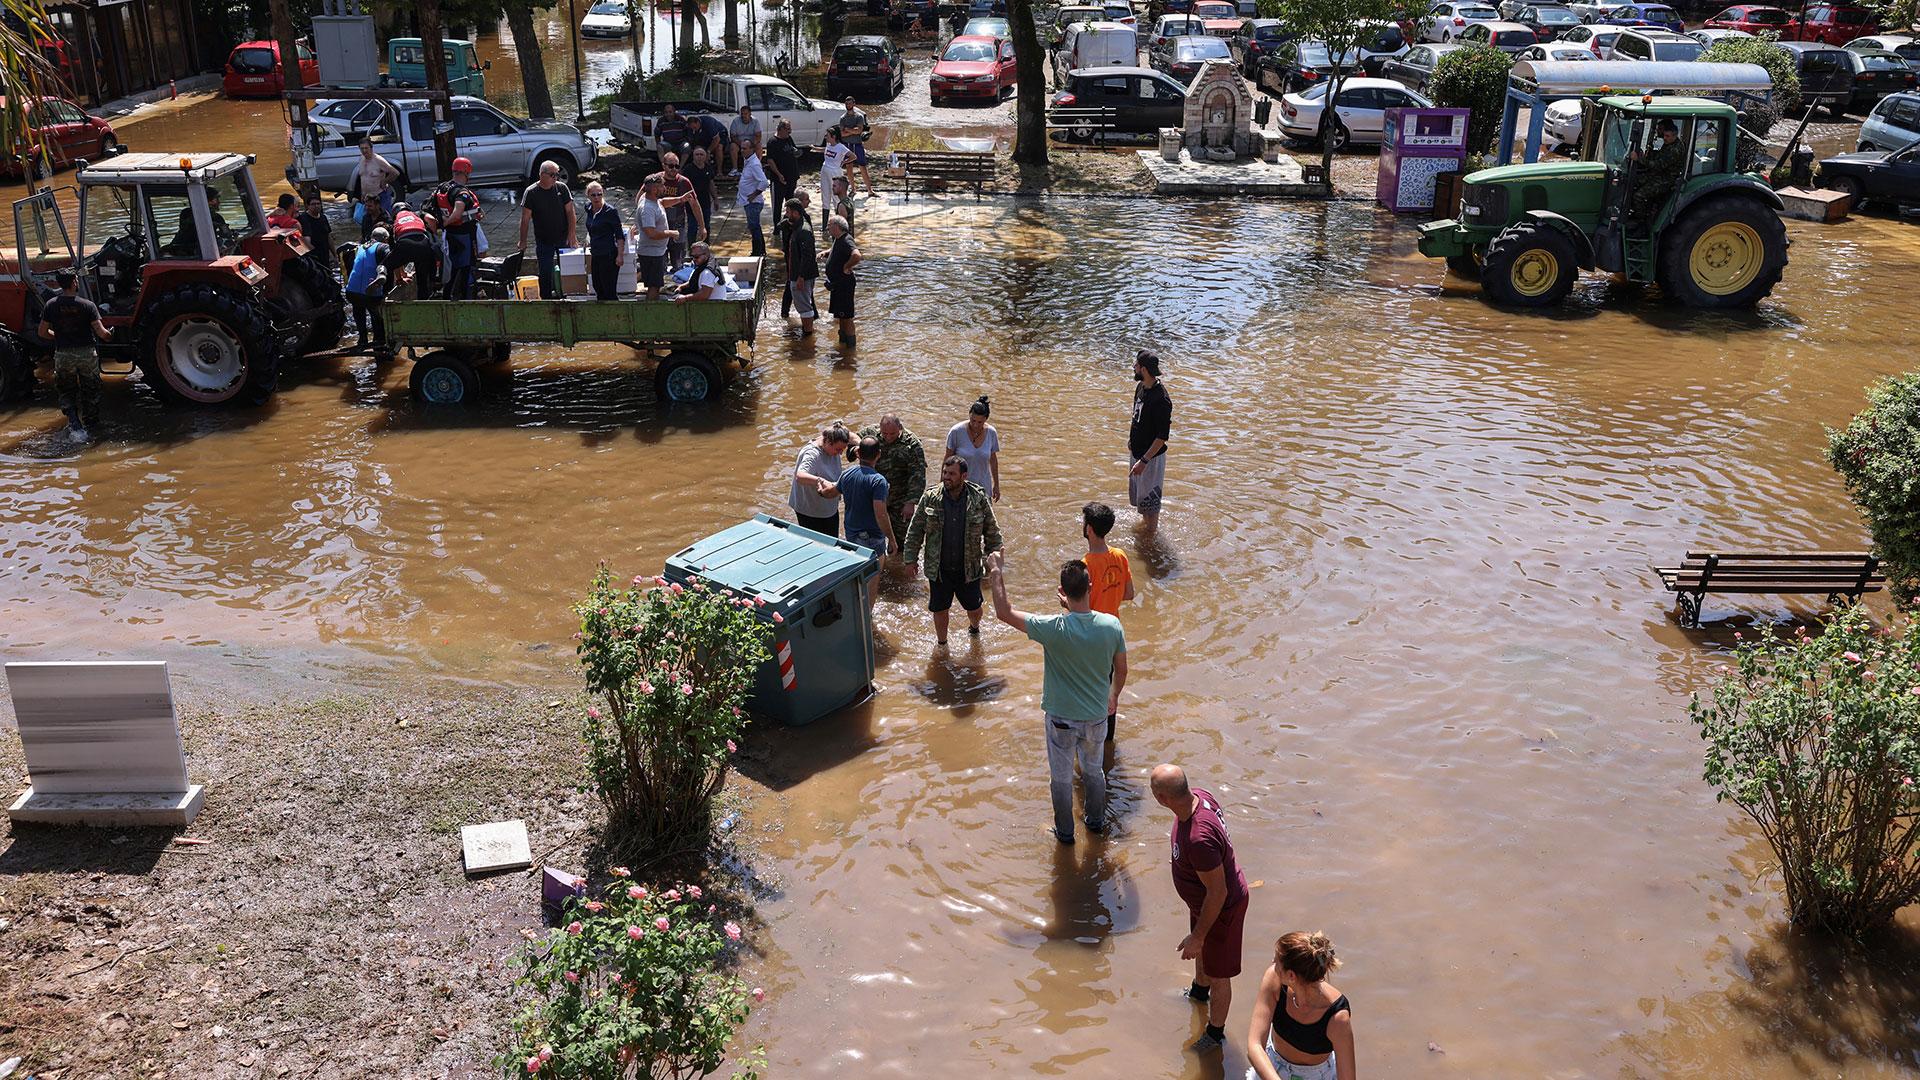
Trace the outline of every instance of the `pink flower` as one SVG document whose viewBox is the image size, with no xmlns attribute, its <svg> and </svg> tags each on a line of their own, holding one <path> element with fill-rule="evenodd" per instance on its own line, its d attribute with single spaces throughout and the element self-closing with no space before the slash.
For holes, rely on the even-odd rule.
<svg viewBox="0 0 1920 1080">
<path fill-rule="evenodd" d="M 577 972 L 571 971 L 565 971 L 564 976 L 565 980 L 571 984 L 577 984 L 579 981 L 579 976 Z"/>
<path fill-rule="evenodd" d="M 763 598 L 755 597 L 754 601 L 755 607 L 765 607 L 766 603 Z"/>
<path fill-rule="evenodd" d="M 668 584 L 668 581 L 662 576 L 656 576 L 651 579 L 655 585 L 664 586 Z"/>
<path fill-rule="evenodd" d="M 544 1045 L 537 1055 L 543 1064 L 551 1059 L 553 1055 L 550 1045 Z"/>
<path fill-rule="evenodd" d="M 733 740 L 729 739 L 726 744 L 727 750 L 730 753 L 735 753 L 738 749 L 737 745 Z"/>
<path fill-rule="evenodd" d="M 596 720 L 600 718 L 601 714 L 597 707 L 589 707 L 587 710 L 587 715 L 591 718 Z"/>
<path fill-rule="evenodd" d="M 688 894 L 692 899 L 697 900 L 702 898 L 702 891 L 698 885 L 689 885 L 687 891 Z"/>
<path fill-rule="evenodd" d="M 631 580 L 630 585 L 638 587 L 652 579 L 644 575 L 636 575 Z"/>
<path fill-rule="evenodd" d="M 628 887 L 627 894 L 631 899 L 642 900 L 646 898 L 647 892 L 643 887 L 636 885 Z"/>
<path fill-rule="evenodd" d="M 772 616 L 772 621 L 777 624 L 781 624 L 785 622 L 783 615 L 776 611 Z"/>
<path fill-rule="evenodd" d="M 694 692 L 694 686 L 689 682 L 682 682 L 679 688 L 683 696 L 692 696 Z"/>
<path fill-rule="evenodd" d="M 670 926 L 670 920 L 664 915 L 657 918 L 654 922 L 656 929 L 663 932 L 669 930 Z"/>
<path fill-rule="evenodd" d="M 732 921 L 728 921 L 724 925 L 723 929 L 729 940 L 738 942 L 741 938 L 742 934 L 741 929 L 738 924 Z"/>
<path fill-rule="evenodd" d="M 654 689 L 651 683 L 647 680 L 643 678 L 638 682 L 638 688 L 641 694 L 646 695 L 651 695 Z"/>
<path fill-rule="evenodd" d="M 1842 658 L 1850 662 L 1857 663 L 1862 662 L 1860 655 L 1851 650 L 1842 653 Z"/>
<path fill-rule="evenodd" d="M 573 921 L 567 928 L 567 933 L 571 935 L 579 935 L 582 931 L 582 924 L 577 921 Z"/>
<path fill-rule="evenodd" d="M 605 905 L 598 901 L 587 901 L 585 906 L 590 913 L 597 914 L 603 910 Z"/>
<path fill-rule="evenodd" d="M 681 594 L 686 590 L 678 583 L 671 583 L 668 587 L 673 594 Z"/>
<path fill-rule="evenodd" d="M 664 895 L 665 899 L 671 902 L 678 902 L 681 898 L 681 892 L 677 889 L 670 889 Z"/>
<path fill-rule="evenodd" d="M 741 717 L 743 714 L 741 709 L 737 706 L 732 708 L 732 714 L 736 717 Z"/>
<path fill-rule="evenodd" d="M 706 912 L 709 916 L 715 914 L 717 906 L 710 904 Z"/>
<path fill-rule="evenodd" d="M 537 1054 L 529 1057 L 525 1064 L 526 1069 L 529 1074 L 538 1074 L 542 1067 L 542 1061 Z"/>
<path fill-rule="evenodd" d="M 1909 689 L 1909 693 L 1916 696 L 1920 696 L 1920 685 L 1916 685 Z"/>
<path fill-rule="evenodd" d="M 1871 682 L 1877 679 L 1876 673 L 1870 669 L 1866 669 L 1862 672 L 1862 676 L 1865 681 Z"/>
<path fill-rule="evenodd" d="M 634 940 L 638 940 L 644 935 L 644 929 L 637 925 L 630 925 L 627 929 L 627 933 L 630 939 Z"/>
<path fill-rule="evenodd" d="M 757 1003 L 764 1002 L 766 995 L 765 989 L 757 986 L 752 989 L 751 994 L 752 999 Z"/>
<path fill-rule="evenodd" d="M 615 877 L 625 878 L 630 876 L 630 872 L 628 868 L 621 866 L 615 866 L 610 869 L 610 873 Z"/>
</svg>

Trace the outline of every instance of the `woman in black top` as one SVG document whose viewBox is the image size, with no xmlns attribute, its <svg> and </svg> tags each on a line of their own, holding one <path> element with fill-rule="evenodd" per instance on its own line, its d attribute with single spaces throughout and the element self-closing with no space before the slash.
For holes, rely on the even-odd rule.
<svg viewBox="0 0 1920 1080">
<path fill-rule="evenodd" d="M 1294 931 L 1282 936 L 1277 942 L 1274 964 L 1265 971 L 1253 1009 L 1247 1047 L 1251 1066 L 1246 1073 L 1247 1080 L 1353 1080 L 1357 1077 L 1349 1001 L 1326 977 L 1340 963 L 1326 934 Z"/>
<path fill-rule="evenodd" d="M 856 281 L 853 272 L 862 258 L 852 240 L 848 223 L 842 216 L 834 215 L 828 219 L 828 231 L 831 238 L 831 246 L 824 270 L 829 292 L 829 313 L 838 321 L 840 341 L 845 345 L 855 345 L 854 324 L 854 294 Z"/>
</svg>

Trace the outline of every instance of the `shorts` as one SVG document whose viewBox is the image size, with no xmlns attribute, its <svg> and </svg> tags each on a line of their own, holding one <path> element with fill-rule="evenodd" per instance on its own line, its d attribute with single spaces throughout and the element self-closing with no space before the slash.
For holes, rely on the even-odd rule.
<svg viewBox="0 0 1920 1080">
<path fill-rule="evenodd" d="M 813 293 L 813 281 L 809 279 L 800 279 L 790 282 L 790 292 L 794 313 L 803 319 L 814 319 L 818 316 Z"/>
<path fill-rule="evenodd" d="M 637 273 L 642 286 L 652 288 L 661 288 L 665 282 L 667 255 L 663 254 L 641 254 L 637 256 Z"/>
<path fill-rule="evenodd" d="M 1167 454 L 1163 452 L 1146 462 L 1144 467 L 1138 475 L 1129 474 L 1129 504 L 1143 512 L 1158 512 L 1161 504 Z"/>
<path fill-rule="evenodd" d="M 829 284 L 829 315 L 839 319 L 850 319 L 855 317 L 854 299 L 855 289 L 855 280 L 849 277 Z"/>
<path fill-rule="evenodd" d="M 1201 971 L 1209 978 L 1229 979 L 1239 975 L 1242 969 L 1242 938 L 1248 898 L 1243 898 L 1239 903 L 1219 914 L 1202 944 Z M 1190 931 L 1197 923 L 1197 913 L 1190 912 Z"/>
<path fill-rule="evenodd" d="M 981 583 L 979 579 L 954 584 L 936 579 L 929 581 L 930 589 L 928 611 L 937 613 L 949 611 L 954 600 L 958 598 L 963 609 L 969 612 L 980 610 L 982 606 Z"/>
<path fill-rule="evenodd" d="M 1298 1065 L 1289 1062 L 1275 1053 L 1270 1036 L 1266 1045 L 1267 1056 L 1282 1080 L 1337 1080 L 1337 1054 L 1328 1057 L 1326 1061 L 1315 1065 Z M 1257 1080 L 1258 1075 L 1250 1066 L 1245 1075 L 1246 1080 Z"/>
<path fill-rule="evenodd" d="M 861 165 L 867 164 L 868 158 L 864 146 L 864 140 L 852 142 L 848 144 L 852 152 L 852 162 Z"/>
<path fill-rule="evenodd" d="M 879 533 L 857 533 L 849 532 L 846 537 L 849 542 L 869 549 L 883 556 L 887 554 L 888 548 L 885 536 Z"/>
</svg>

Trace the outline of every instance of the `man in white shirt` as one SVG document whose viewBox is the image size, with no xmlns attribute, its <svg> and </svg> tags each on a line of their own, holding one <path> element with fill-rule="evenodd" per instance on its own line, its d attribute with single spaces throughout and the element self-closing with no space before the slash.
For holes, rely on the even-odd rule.
<svg viewBox="0 0 1920 1080">
<path fill-rule="evenodd" d="M 766 254 L 762 218 L 764 206 L 764 195 L 770 186 L 763 164 L 763 151 L 755 147 L 746 152 L 739 178 L 737 200 L 744 212 L 752 243 L 750 255 L 758 257 Z"/>
<path fill-rule="evenodd" d="M 834 179 L 844 177 L 847 163 L 852 156 L 852 150 L 841 141 L 839 128 L 831 127 L 826 130 L 822 151 L 822 161 L 820 179 L 822 198 L 820 204 L 825 212 L 834 206 Z"/>
</svg>

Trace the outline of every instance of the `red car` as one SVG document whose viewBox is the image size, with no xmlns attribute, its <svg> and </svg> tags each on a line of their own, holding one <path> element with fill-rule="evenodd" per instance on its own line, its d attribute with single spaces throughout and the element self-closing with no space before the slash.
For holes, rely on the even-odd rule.
<svg viewBox="0 0 1920 1080">
<path fill-rule="evenodd" d="M 1017 80 L 1012 41 L 987 36 L 973 35 L 953 37 L 941 58 L 933 67 L 930 82 L 930 98 L 937 106 L 943 99 L 976 98 L 997 101 L 1014 88 Z"/>
<path fill-rule="evenodd" d="M 1874 13 L 1865 7 L 1843 4 L 1822 3 L 1808 6 L 1781 31 L 1781 40 L 1793 40 L 1818 42 L 1841 47 L 1855 38 L 1878 33 L 1878 22 Z"/>
<path fill-rule="evenodd" d="M 225 68 L 223 90 L 228 97 L 277 97 L 285 90 L 278 43 L 273 41 L 252 41 L 238 45 L 232 50 Z M 299 46 L 300 77 L 303 85 L 311 86 L 319 83 L 317 61 L 305 46 Z"/>
<path fill-rule="evenodd" d="M 84 159 L 96 162 L 119 143 L 108 121 L 87 114 L 78 104 L 58 97 L 42 97 L 28 109 L 28 135 L 0 165 L 0 175 L 19 178 L 22 174 L 21 158 L 44 146 L 56 169 Z M 0 96 L 0 108 L 4 108 L 6 99 Z"/>
<path fill-rule="evenodd" d="M 1767 33 L 1781 34 L 1793 18 L 1785 9 L 1770 6 L 1744 5 L 1727 8 L 1703 23 L 1701 29 L 1737 30 L 1756 35 Z"/>
</svg>

